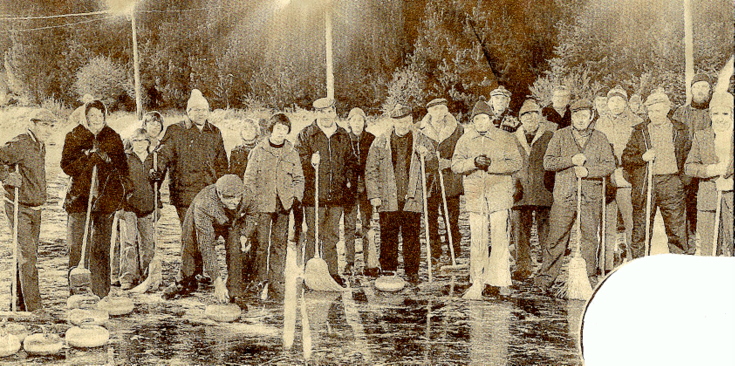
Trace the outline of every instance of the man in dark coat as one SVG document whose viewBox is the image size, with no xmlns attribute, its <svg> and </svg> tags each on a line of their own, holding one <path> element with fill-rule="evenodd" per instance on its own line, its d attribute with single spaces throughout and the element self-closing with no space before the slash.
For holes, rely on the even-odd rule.
<svg viewBox="0 0 735 366">
<path fill-rule="evenodd" d="M 345 219 L 345 234 L 346 262 L 345 274 L 350 275 L 353 271 L 355 256 L 355 242 L 358 235 L 363 241 L 363 256 L 365 265 L 364 272 L 368 275 L 374 275 L 378 274 L 378 268 L 368 268 L 367 264 L 373 262 L 368 260 L 369 252 L 365 244 L 367 240 L 366 234 L 370 227 L 370 221 L 372 217 L 372 207 L 368 199 L 365 184 L 365 166 L 369 149 L 375 137 L 372 133 L 366 131 L 366 114 L 359 108 L 353 108 L 348 115 L 348 124 L 353 152 L 357 159 L 358 164 L 355 169 L 344 209 Z M 361 223 L 361 231 L 356 231 L 356 225 L 358 210 Z"/>
<path fill-rule="evenodd" d="M 661 211 L 668 238 L 669 252 L 677 254 L 694 254 L 696 247 L 688 243 L 685 210 L 685 195 L 684 188 L 689 182 L 689 177 L 684 174 L 684 164 L 691 148 L 691 139 L 686 125 L 667 117 L 671 104 L 667 95 L 661 90 L 655 90 L 648 98 L 645 103 L 649 119 L 640 124 L 636 125 L 629 141 L 624 150 L 621 158 L 626 180 L 632 184 L 633 226 L 631 252 L 634 259 L 645 255 L 645 220 L 653 221 L 657 207 Z M 646 217 L 647 181 L 647 167 L 651 170 L 653 175 L 652 196 L 650 217 Z"/>
<path fill-rule="evenodd" d="M 515 133 L 517 139 L 519 151 L 524 160 L 521 169 L 516 175 L 522 187 L 522 198 L 514 204 L 511 216 L 516 253 L 516 266 L 513 277 L 518 280 L 524 280 L 531 276 L 533 269 L 531 254 L 531 232 L 533 224 L 533 216 L 535 212 L 538 237 L 542 248 L 549 233 L 549 211 L 553 201 L 552 193 L 547 187 L 546 181 L 552 173 L 546 172 L 543 166 L 543 158 L 556 126 L 542 119 L 540 106 L 532 99 L 527 99 L 523 104 L 520 110 L 520 120 L 522 125 Z"/>
<path fill-rule="evenodd" d="M 567 127 L 571 124 L 571 113 L 569 109 L 570 96 L 570 92 L 566 86 L 560 86 L 554 89 L 552 99 L 552 104 L 547 106 L 542 109 L 542 116 L 550 122 L 555 123 L 558 127 L 560 129 Z"/>
<path fill-rule="evenodd" d="M 0 148 L 0 163 L 11 172 L 0 170 L 0 178 L 3 182 L 5 187 L 5 209 L 9 222 L 13 225 L 15 220 L 14 211 L 15 188 L 18 188 L 18 206 L 17 241 L 18 245 L 17 270 L 17 294 L 18 310 L 23 311 L 34 311 L 41 308 L 41 298 L 39 290 L 38 270 L 36 266 L 41 222 L 41 208 L 47 199 L 45 165 L 45 143 L 50 136 L 57 120 L 51 112 L 45 109 L 39 109 L 32 113 L 27 131 L 15 137 Z"/>
<path fill-rule="evenodd" d="M 459 206 L 460 196 L 463 192 L 461 175 L 451 171 L 451 161 L 457 141 L 464 134 L 464 129 L 449 112 L 447 108 L 447 100 L 443 98 L 438 98 L 430 101 L 426 107 L 428 112 L 419 124 L 417 130 L 429 139 L 434 145 L 435 150 L 439 151 L 439 168 L 443 174 L 444 188 L 446 194 L 449 220 L 449 228 L 447 228 L 447 235 L 452 235 L 455 258 L 461 255 L 461 236 L 459 228 Z M 440 241 L 438 220 L 440 211 L 444 222 L 446 222 L 444 217 L 442 192 L 438 175 L 429 178 L 429 191 L 427 199 L 430 241 L 432 252 L 432 258 L 436 263 L 442 255 L 443 249 Z"/>
<path fill-rule="evenodd" d="M 509 108 L 512 93 L 503 86 L 502 85 L 490 92 L 490 102 L 488 103 L 491 107 L 493 115 L 491 117 L 495 126 L 506 132 L 515 132 L 520 125 L 520 123 Z"/>
<path fill-rule="evenodd" d="M 319 232 L 323 256 L 335 281 L 341 285 L 345 282 L 339 277 L 336 246 L 339 239 L 339 223 L 351 184 L 357 159 L 353 152 L 350 137 L 346 130 L 336 124 L 337 115 L 333 99 L 322 98 L 315 101 L 313 105 L 318 116 L 314 122 L 302 130 L 298 135 L 296 147 L 300 157 L 305 178 L 305 187 L 303 208 L 308 228 L 306 242 L 306 257 L 311 259 L 314 255 L 315 217 L 318 217 Z M 315 179 L 319 181 L 319 202 L 318 215 L 315 215 Z M 316 177 L 313 164 L 319 164 L 319 177 Z"/>
<path fill-rule="evenodd" d="M 187 104 L 187 118 L 179 123 L 169 126 L 160 144 L 158 155 L 158 170 L 152 172 L 152 179 L 162 181 L 166 171 L 169 171 L 170 202 L 175 208 L 180 221 L 182 224 L 187 209 L 196 195 L 205 187 L 212 184 L 228 171 L 228 162 L 223 140 L 220 130 L 208 121 L 209 111 L 209 104 L 198 89 L 194 89 Z"/>
<path fill-rule="evenodd" d="M 121 208 L 125 194 L 124 182 L 128 174 L 128 165 L 122 141 L 118 133 L 105 124 L 106 109 L 102 101 L 96 100 L 85 105 L 85 123 L 77 125 L 66 135 L 60 164 L 63 172 L 71 177 L 71 184 L 66 196 L 64 207 L 68 214 L 67 229 L 67 244 L 69 248 L 69 271 L 80 264 L 81 253 L 88 199 L 92 199 L 91 221 L 90 234 L 86 249 L 87 267 L 91 272 L 91 291 L 102 298 L 108 294 L 110 286 L 110 244 L 112 224 L 114 212 Z M 96 179 L 92 182 L 94 167 L 96 167 Z M 90 193 L 90 187 L 94 188 Z"/>
</svg>

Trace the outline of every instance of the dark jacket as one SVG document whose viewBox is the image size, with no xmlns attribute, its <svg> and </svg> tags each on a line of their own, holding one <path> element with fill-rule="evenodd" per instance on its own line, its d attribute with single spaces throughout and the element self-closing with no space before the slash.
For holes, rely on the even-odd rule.
<svg viewBox="0 0 735 366">
<path fill-rule="evenodd" d="M 624 178 L 631 183 L 633 190 L 632 192 L 634 204 L 637 196 L 640 201 L 640 198 L 646 196 L 646 169 L 647 163 L 642 159 L 642 155 L 652 146 L 648 129 L 649 119 L 635 126 L 630 139 L 625 148 L 621 157 L 624 173 Z M 691 140 L 687 126 L 684 124 L 675 120 L 671 120 L 676 162 L 681 180 L 684 185 L 688 185 L 691 179 L 685 173 L 684 166 L 691 147 Z"/>
<path fill-rule="evenodd" d="M 514 207 L 529 206 L 551 207 L 553 200 L 552 192 L 547 188 L 549 179 L 553 179 L 553 172 L 548 172 L 543 168 L 544 156 L 548 146 L 549 142 L 553 136 L 553 132 L 546 130 L 546 124 L 541 124 L 536 134 L 530 144 L 526 140 L 525 133 L 522 127 L 515 132 L 518 143 L 518 148 L 523 160 L 522 168 L 515 174 L 522 187 L 523 196 L 519 201 L 515 202 Z"/>
<path fill-rule="evenodd" d="M 128 166 L 121 138 L 113 129 L 106 125 L 102 129 L 96 136 L 84 125 L 79 124 L 66 134 L 60 165 L 65 174 L 71 176 L 71 183 L 63 206 L 68 213 L 85 213 L 89 195 L 93 166 L 97 165 L 97 189 L 96 200 L 93 204 L 93 212 L 110 213 L 122 208 L 125 192 L 124 182 L 128 174 Z M 104 162 L 97 153 L 87 154 L 95 145 L 109 157 L 110 162 Z"/>
<path fill-rule="evenodd" d="M 19 203 L 27 206 L 36 207 L 44 204 L 47 198 L 45 171 L 45 148 L 43 143 L 38 142 L 31 131 L 27 131 L 26 133 L 20 134 L 0 148 L 0 164 L 8 166 L 7 172 L 16 170 L 12 166 L 18 164 L 19 168 L 19 172 L 22 178 L 22 184 L 19 188 Z M 13 201 L 15 196 L 14 187 L 5 186 L 7 200 Z M 0 177 L 3 181 L 5 177 Z"/>
<path fill-rule="evenodd" d="M 246 170 L 248 163 L 248 158 L 250 153 L 255 147 L 258 143 L 257 139 L 256 141 L 251 144 L 242 144 L 237 146 L 233 148 L 230 154 L 229 173 L 236 175 L 242 179 Z"/>
<path fill-rule="evenodd" d="M 425 135 L 433 144 L 435 149 L 439 152 L 440 158 L 451 160 L 458 140 L 464 133 L 464 127 L 460 124 L 456 120 L 450 113 L 446 115 L 447 122 L 450 126 L 454 126 L 454 129 L 450 135 L 445 137 L 438 133 L 429 125 L 431 117 L 428 113 L 419 124 L 418 130 Z M 463 194 L 462 175 L 454 173 L 450 167 L 442 170 L 446 196 L 449 197 L 456 197 Z M 429 177 L 428 185 L 429 197 L 441 197 L 441 188 L 439 185 L 439 176 Z"/>
<path fill-rule="evenodd" d="M 357 164 L 353 173 L 348 194 L 346 198 L 346 202 L 350 203 L 355 203 L 359 195 L 363 195 L 367 198 L 367 193 L 365 187 L 365 167 L 369 150 L 375 138 L 373 134 L 364 130 L 358 140 L 357 136 L 350 132 L 351 144 L 353 152 L 357 160 Z"/>
<path fill-rule="evenodd" d="M 152 166 L 153 155 L 149 154 L 145 161 L 141 161 L 139 157 L 134 153 L 130 151 L 126 153 L 129 170 L 128 178 L 131 186 L 125 200 L 124 210 L 135 213 L 139 217 L 146 216 L 154 211 L 155 207 L 155 196 L 152 183 L 149 179 L 149 166 Z"/>
<path fill-rule="evenodd" d="M 551 105 L 542 108 L 542 115 L 550 122 L 556 123 L 559 129 L 567 127 L 571 125 L 571 113 L 568 105 L 565 109 L 565 111 L 563 116 L 558 113 Z"/>
<path fill-rule="evenodd" d="M 207 121 L 201 131 L 188 119 L 168 127 L 159 147 L 158 158 L 158 170 L 162 172 L 169 171 L 170 202 L 173 206 L 182 207 L 189 206 L 197 193 L 207 186 L 214 183 L 222 176 L 228 172 L 228 162 L 221 132 L 218 128 Z"/>
<path fill-rule="evenodd" d="M 298 135 L 296 147 L 300 157 L 305 178 L 305 186 L 303 204 L 310 206 L 314 206 L 315 180 L 315 170 L 311 164 L 312 154 L 319 151 L 321 159 L 319 169 L 319 199 L 320 205 L 332 205 L 341 206 L 354 200 L 347 185 L 353 181 L 353 173 L 356 169 L 357 163 L 357 158 L 353 153 L 349 134 L 346 130 L 338 126 L 336 131 L 329 139 L 317 125 L 316 121 L 302 130 Z"/>
</svg>

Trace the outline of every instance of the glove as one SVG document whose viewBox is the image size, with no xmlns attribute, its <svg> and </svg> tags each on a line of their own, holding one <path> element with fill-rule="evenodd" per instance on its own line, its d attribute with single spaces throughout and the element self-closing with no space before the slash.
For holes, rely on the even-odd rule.
<svg viewBox="0 0 735 366">
<path fill-rule="evenodd" d="M 655 151 L 654 149 L 649 149 L 642 155 L 642 159 L 646 162 L 650 162 L 654 160 L 656 156 Z"/>
<path fill-rule="evenodd" d="M 4 181 L 4 184 L 8 186 L 16 188 L 20 188 L 22 184 L 22 176 L 18 173 L 14 171 L 9 173 L 8 174 Z"/>
<path fill-rule="evenodd" d="M 215 298 L 218 302 L 223 303 L 227 303 L 229 300 L 229 295 L 223 279 L 221 277 L 217 277 L 214 282 L 214 292 Z"/>
<path fill-rule="evenodd" d="M 317 152 L 313 153 L 311 160 L 311 164 L 314 165 L 319 165 L 320 163 L 320 154 L 317 150 Z"/>
<path fill-rule="evenodd" d="M 428 153 L 428 149 L 424 146 L 422 145 L 418 145 L 416 148 L 416 153 L 420 154 L 419 155 L 419 156 L 426 157 Z"/>
<path fill-rule="evenodd" d="M 477 156 L 474 160 L 474 163 L 476 167 L 480 170 L 487 171 L 491 163 L 491 159 L 486 156 L 485 154 Z"/>
<path fill-rule="evenodd" d="M 374 198 L 370 200 L 371 205 L 376 208 L 380 206 L 381 206 L 382 202 L 380 198 Z"/>
<path fill-rule="evenodd" d="M 442 170 L 448 169 L 451 168 L 451 163 L 453 162 L 449 159 L 445 159 L 441 158 L 439 160 L 439 169 Z"/>
<path fill-rule="evenodd" d="M 107 153 L 101 150 L 97 150 L 95 153 L 95 154 L 102 162 L 110 164 L 111 160 Z"/>
<path fill-rule="evenodd" d="M 572 163 L 576 166 L 583 166 L 586 161 L 586 156 L 580 152 L 572 157 Z"/>
<path fill-rule="evenodd" d="M 715 180 L 717 190 L 720 191 L 732 191 L 733 189 L 733 178 L 729 178 L 727 179 L 723 178 L 719 178 Z"/>
<path fill-rule="evenodd" d="M 151 169 L 149 172 L 149 180 L 153 182 L 159 182 L 163 181 L 165 176 L 164 172 L 159 171 L 157 170 Z"/>
<path fill-rule="evenodd" d="M 576 166 L 574 167 L 575 175 L 579 178 L 583 178 L 587 177 L 589 173 L 587 168 L 580 166 Z"/>
</svg>

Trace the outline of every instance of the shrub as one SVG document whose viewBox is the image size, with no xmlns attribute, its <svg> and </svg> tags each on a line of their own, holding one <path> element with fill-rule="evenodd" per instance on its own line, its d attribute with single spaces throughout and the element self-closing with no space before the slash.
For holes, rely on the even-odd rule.
<svg viewBox="0 0 735 366">
<path fill-rule="evenodd" d="M 116 109 L 120 107 L 118 102 L 128 99 L 134 99 L 134 91 L 132 83 L 128 76 L 126 68 L 114 62 L 108 57 L 95 57 L 78 71 L 76 75 L 77 79 L 74 85 L 75 92 L 80 96 L 86 94 L 90 94 L 95 96 L 101 100 L 112 110 Z"/>
</svg>

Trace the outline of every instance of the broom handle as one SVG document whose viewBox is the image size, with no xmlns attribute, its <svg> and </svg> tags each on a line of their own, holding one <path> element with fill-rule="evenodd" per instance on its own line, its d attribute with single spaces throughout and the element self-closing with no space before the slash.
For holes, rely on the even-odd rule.
<svg viewBox="0 0 735 366">
<path fill-rule="evenodd" d="M 442 196 L 444 213 L 446 234 L 448 239 L 449 246 L 452 264 L 454 266 L 456 266 L 455 252 L 454 252 L 452 235 L 450 229 L 450 223 L 449 216 L 448 207 L 443 176 L 441 169 L 439 169 L 438 172 L 439 173 L 440 187 Z M 441 159 L 439 151 L 437 151 L 437 159 Z"/>
<path fill-rule="evenodd" d="M 93 165 L 92 174 L 90 182 L 90 189 L 87 206 L 84 231 L 81 252 L 80 264 L 81 268 L 86 268 L 86 250 L 87 244 L 89 237 L 89 228 L 91 219 L 91 215 L 92 203 L 93 197 L 92 197 L 96 183 L 97 175 L 97 166 Z"/>
<path fill-rule="evenodd" d="M 19 188 L 14 186 L 14 196 L 13 205 L 14 209 L 13 216 L 13 237 L 12 272 L 12 281 L 11 290 L 12 294 L 11 299 L 11 308 L 12 312 L 16 312 L 17 308 L 18 288 L 17 284 L 18 278 L 18 230 L 19 208 Z M 19 165 L 15 164 L 15 172 L 19 174 Z"/>
<path fill-rule="evenodd" d="M 319 199 L 319 163 L 315 164 L 312 164 L 315 170 L 315 190 L 314 207 L 315 211 L 314 214 L 315 226 L 314 224 L 315 241 L 314 245 L 315 257 L 321 258 L 319 251 L 319 226 L 318 221 Z"/>
<path fill-rule="evenodd" d="M 427 194 L 426 173 L 425 158 L 422 154 L 420 156 L 422 180 L 423 206 L 423 211 L 425 231 L 425 236 L 427 252 L 427 258 L 428 280 L 430 283 L 433 281 L 431 261 L 431 248 L 429 230 L 428 212 L 427 205 Z"/>
<path fill-rule="evenodd" d="M 581 193 L 582 187 L 582 178 L 577 176 L 577 213 L 576 211 L 577 216 L 576 221 L 576 243 L 573 254 L 575 257 L 581 255 L 581 211 L 582 191 Z"/>
<path fill-rule="evenodd" d="M 601 273 L 603 277 L 605 275 L 606 265 L 606 228 L 607 221 L 606 212 L 606 177 L 603 177 L 602 182 L 602 192 L 601 199 L 602 203 L 601 216 L 602 217 L 601 222 L 602 223 L 601 228 L 601 266 Z M 617 216 L 615 219 L 617 220 Z"/>
<path fill-rule="evenodd" d="M 717 190 L 717 204 L 715 214 L 714 229 L 712 247 L 712 251 L 711 255 L 716 257 L 717 253 L 718 240 L 720 220 L 722 200 L 722 196 L 723 194 L 721 190 Z"/>
<path fill-rule="evenodd" d="M 652 171 L 653 163 L 652 161 L 647 164 L 647 189 L 645 219 L 645 251 L 644 255 L 646 256 L 650 255 L 650 243 L 651 235 L 650 230 L 652 210 L 652 185 L 653 181 L 652 176 Z"/>
</svg>

